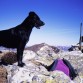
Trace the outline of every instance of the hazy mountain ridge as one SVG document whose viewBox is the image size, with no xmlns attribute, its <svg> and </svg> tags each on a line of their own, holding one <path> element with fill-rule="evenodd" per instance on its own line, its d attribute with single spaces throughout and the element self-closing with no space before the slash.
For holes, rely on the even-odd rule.
<svg viewBox="0 0 83 83">
<path fill-rule="evenodd" d="M 25 50 L 31 50 L 35 52 L 36 52 L 42 48 L 42 47 L 47 46 L 53 49 L 55 53 L 57 53 L 61 50 L 54 46 L 51 46 L 45 43 L 40 43 L 42 44 L 36 44 L 32 46 L 26 47 Z"/>
<path fill-rule="evenodd" d="M 60 50 L 67 51 L 68 51 L 68 49 L 72 46 L 52 46 L 45 43 L 40 43 L 42 44 L 36 44 L 31 46 L 27 46 L 26 45 L 25 50 L 31 50 L 35 52 L 36 52 L 42 47 L 46 45 L 53 48 L 55 52 L 59 52 Z M 11 49 L 3 47 L 1 45 L 0 50 L 0 51 L 11 50 L 9 51 L 13 50 L 17 50 L 15 49 L 13 49 L 9 48 Z"/>
<path fill-rule="evenodd" d="M 72 46 L 57 46 L 57 48 L 64 51 L 68 51 L 68 49 Z"/>
</svg>

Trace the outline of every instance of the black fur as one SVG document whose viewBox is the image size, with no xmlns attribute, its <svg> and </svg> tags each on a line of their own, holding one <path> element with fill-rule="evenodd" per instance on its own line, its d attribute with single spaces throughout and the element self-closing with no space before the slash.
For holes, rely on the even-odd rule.
<svg viewBox="0 0 83 83">
<path fill-rule="evenodd" d="M 30 12 L 28 17 L 19 25 L 10 29 L 6 30 L 4 30 L 0 31 L 0 46 L 3 46 L 9 48 L 16 48 L 17 50 L 17 54 L 18 66 L 19 66 L 23 67 L 24 65 L 23 61 L 22 63 L 23 52 L 26 44 L 29 40 L 30 35 L 33 28 L 34 27 L 38 28 L 39 30 L 40 26 L 43 26 L 44 24 L 44 22 L 40 20 L 40 19 L 36 13 L 34 12 Z"/>
</svg>

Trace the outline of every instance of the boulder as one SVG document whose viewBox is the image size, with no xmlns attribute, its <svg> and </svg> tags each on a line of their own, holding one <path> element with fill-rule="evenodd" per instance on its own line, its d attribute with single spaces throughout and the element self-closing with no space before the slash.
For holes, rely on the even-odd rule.
<svg viewBox="0 0 83 83">
<path fill-rule="evenodd" d="M 7 71 L 5 67 L 1 66 L 0 67 L 0 83 L 7 83 Z"/>
</svg>

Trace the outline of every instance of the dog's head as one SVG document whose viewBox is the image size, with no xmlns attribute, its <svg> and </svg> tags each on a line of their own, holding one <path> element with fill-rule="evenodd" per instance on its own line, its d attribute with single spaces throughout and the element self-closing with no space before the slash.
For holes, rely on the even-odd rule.
<svg viewBox="0 0 83 83">
<path fill-rule="evenodd" d="M 31 18 L 34 25 L 34 27 L 37 27 L 35 28 L 40 29 L 40 27 L 44 25 L 45 23 L 44 22 L 40 20 L 39 16 L 34 12 L 30 12 L 29 15 L 30 19 Z"/>
</svg>

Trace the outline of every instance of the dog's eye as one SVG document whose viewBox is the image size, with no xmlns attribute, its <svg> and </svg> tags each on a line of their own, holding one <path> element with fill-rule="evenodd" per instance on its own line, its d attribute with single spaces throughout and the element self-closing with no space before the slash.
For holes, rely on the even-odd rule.
<svg viewBox="0 0 83 83">
<path fill-rule="evenodd" d="M 34 19 L 39 20 L 41 19 L 37 16 L 34 16 Z"/>
</svg>

